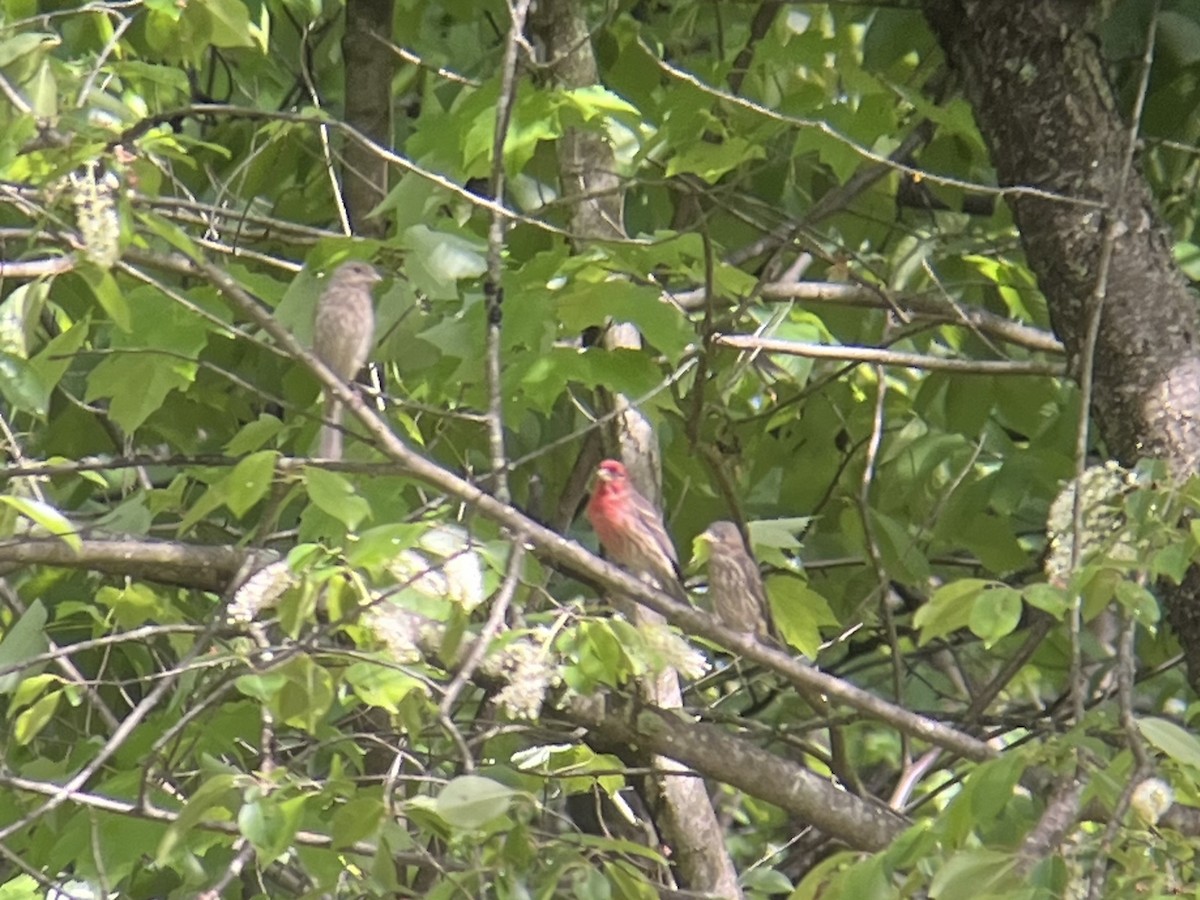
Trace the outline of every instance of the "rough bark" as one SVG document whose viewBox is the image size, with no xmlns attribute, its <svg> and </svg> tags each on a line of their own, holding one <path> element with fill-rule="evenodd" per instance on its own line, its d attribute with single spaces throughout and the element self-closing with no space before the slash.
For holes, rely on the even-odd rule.
<svg viewBox="0 0 1200 900">
<path fill-rule="evenodd" d="M 925 0 L 924 10 L 952 65 L 959 70 L 1003 187 L 1034 188 L 1061 196 L 1057 200 L 1018 190 L 1008 196 L 1030 264 L 1047 299 L 1054 328 L 1075 362 L 1085 347 L 1091 296 L 1096 292 L 1106 232 L 1116 227 L 1095 357 L 1093 413 L 1109 452 L 1125 464 L 1146 456 L 1166 459 L 1180 478 L 1194 473 L 1200 460 L 1200 312 L 1195 298 L 1172 259 L 1171 237 L 1156 212 L 1149 188 L 1136 163 L 1120 192 L 1130 130 L 1116 106 L 1088 20 L 1098 5 L 1086 0 L 1015 0 L 1002 4 L 972 0 Z M 1187 655 L 1192 685 L 1200 687 L 1200 612 L 1195 601 L 1200 585 L 1200 575 L 1193 569 L 1182 590 L 1168 591 L 1167 612 Z"/>
<path fill-rule="evenodd" d="M 392 106 L 391 85 L 395 58 L 384 41 L 391 39 L 394 10 L 393 0 L 349 0 L 346 9 L 346 25 L 342 44 L 345 72 L 345 121 L 384 146 L 392 146 Z M 343 151 L 343 187 L 347 211 L 354 233 L 369 236 L 383 236 L 387 223 L 367 219 L 368 214 L 387 194 L 388 162 L 356 142 L 348 142 Z"/>
</svg>

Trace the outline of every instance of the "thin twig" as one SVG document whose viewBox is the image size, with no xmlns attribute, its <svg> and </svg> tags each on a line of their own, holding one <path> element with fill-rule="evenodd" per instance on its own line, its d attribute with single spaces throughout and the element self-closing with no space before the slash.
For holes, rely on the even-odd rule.
<svg viewBox="0 0 1200 900">
<path fill-rule="evenodd" d="M 879 364 L 932 371 L 945 371 L 973 374 L 1000 375 L 1037 375 L 1057 377 L 1067 374 L 1065 364 L 1024 361 L 955 359 L 868 347 L 830 345 L 807 342 L 765 338 L 749 335 L 722 334 L 714 336 L 713 343 L 741 350 L 756 350 L 817 359 L 847 360 L 859 363 Z"/>
<path fill-rule="evenodd" d="M 485 368 L 488 397 L 487 428 L 494 492 L 500 501 L 507 502 L 510 498 L 504 431 L 502 378 L 503 264 L 508 218 L 497 209 L 492 209 L 488 233 L 487 256 L 487 272 L 483 287 L 487 317 Z M 515 94 L 519 50 L 523 44 L 523 33 L 531 0 L 518 0 L 508 4 L 511 21 L 506 41 L 504 57 L 501 66 L 501 81 L 495 114 L 490 181 L 490 196 L 503 204 L 506 188 L 504 148 L 510 125 Z"/>
</svg>

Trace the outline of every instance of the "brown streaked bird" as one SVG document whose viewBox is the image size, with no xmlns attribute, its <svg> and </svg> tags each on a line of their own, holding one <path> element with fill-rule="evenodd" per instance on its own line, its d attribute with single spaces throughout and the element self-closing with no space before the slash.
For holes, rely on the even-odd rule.
<svg viewBox="0 0 1200 900">
<path fill-rule="evenodd" d="M 680 600 L 687 601 L 680 578 L 677 552 L 666 530 L 661 514 L 655 506 L 634 487 L 623 464 L 617 460 L 605 459 L 597 466 L 596 483 L 586 509 L 586 515 L 610 559 L 638 575 L 649 575 L 660 588 Z"/>
<path fill-rule="evenodd" d="M 375 319 L 371 289 L 381 278 L 376 269 L 364 261 L 352 260 L 341 265 L 332 274 L 317 303 L 314 322 L 313 353 L 343 381 L 351 382 L 365 364 L 374 341 Z M 342 404 L 327 391 L 317 454 L 322 458 L 335 460 L 342 458 L 343 440 L 341 426 L 343 415 Z"/>
<path fill-rule="evenodd" d="M 700 536 L 710 547 L 708 564 L 709 592 L 717 619 L 729 629 L 762 637 L 773 636 L 774 630 L 771 621 L 768 601 L 758 565 L 745 544 L 741 531 L 735 523 L 727 521 L 713 522 Z"/>
</svg>

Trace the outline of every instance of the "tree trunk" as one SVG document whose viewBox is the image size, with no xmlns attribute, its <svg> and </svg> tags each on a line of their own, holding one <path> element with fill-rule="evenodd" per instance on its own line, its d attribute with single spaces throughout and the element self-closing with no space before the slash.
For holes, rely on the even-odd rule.
<svg viewBox="0 0 1200 900">
<path fill-rule="evenodd" d="M 1117 109 L 1088 20 L 1097 5 L 1086 0 L 1012 0 L 1003 4 L 966 0 L 925 0 L 924 10 L 952 65 L 959 70 L 1003 187 L 1013 189 L 1006 198 L 1014 213 L 1028 261 L 1048 302 L 1052 323 L 1075 366 L 1085 346 L 1093 296 L 1102 297 L 1102 314 L 1095 354 L 1093 412 L 1110 454 L 1126 464 L 1146 456 L 1166 459 L 1179 479 L 1194 473 L 1200 460 L 1200 356 L 1195 345 L 1200 326 L 1196 299 L 1173 261 L 1171 236 L 1156 212 L 1149 188 L 1136 162 L 1120 189 L 1132 132 Z M 1167 590 L 1167 612 L 1187 655 L 1191 683 L 1200 687 L 1200 611 L 1195 604 L 1200 578 L 1194 568 L 1182 588 Z M 1105 290 L 1097 292 L 1106 234 L 1115 234 Z M 1029 189 L 1053 193 L 1055 198 L 1034 195 Z"/>
</svg>

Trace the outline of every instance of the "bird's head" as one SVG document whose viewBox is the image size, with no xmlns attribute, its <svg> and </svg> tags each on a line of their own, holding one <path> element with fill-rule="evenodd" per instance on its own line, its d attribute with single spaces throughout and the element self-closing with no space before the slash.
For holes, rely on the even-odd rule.
<svg viewBox="0 0 1200 900">
<path fill-rule="evenodd" d="M 729 521 L 719 521 L 711 524 L 698 538 L 714 546 L 718 545 L 737 546 L 742 543 L 741 533 L 736 524 Z"/>
<path fill-rule="evenodd" d="M 627 471 L 624 465 L 619 461 L 610 459 L 606 459 L 599 464 L 596 471 L 596 476 L 598 484 L 616 483 L 620 483 L 628 479 Z"/>
<path fill-rule="evenodd" d="M 383 276 L 370 264 L 361 260 L 351 260 L 342 264 L 332 273 L 331 280 L 345 286 L 369 288 L 381 280 Z"/>
</svg>

